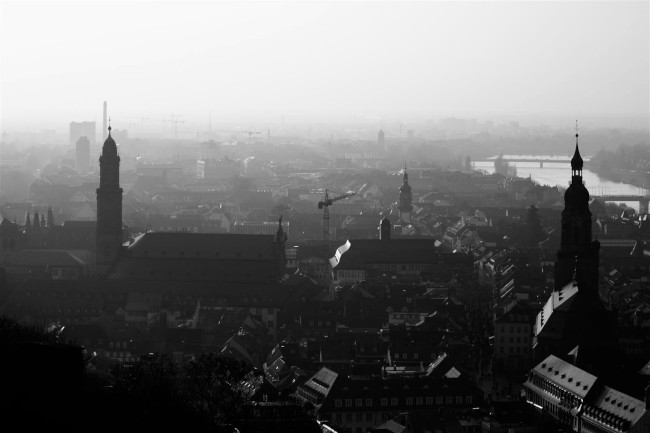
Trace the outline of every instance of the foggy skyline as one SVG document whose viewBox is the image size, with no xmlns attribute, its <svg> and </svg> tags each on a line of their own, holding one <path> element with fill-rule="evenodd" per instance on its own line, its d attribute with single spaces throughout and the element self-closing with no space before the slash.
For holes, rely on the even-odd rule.
<svg viewBox="0 0 650 433">
<path fill-rule="evenodd" d="M 333 117 L 356 116 L 364 118 L 472 116 L 640 118 L 649 118 L 650 34 L 648 2 L 537 2 L 417 2 L 413 3 L 343 2 L 245 2 L 241 3 L 119 2 L 5 2 L 1 3 L 0 33 L 1 125 L 2 131 L 43 126 L 64 129 L 70 121 L 93 120 L 101 124 L 101 101 L 108 100 L 111 117 L 136 122 L 141 115 L 168 119 L 173 112 L 184 121 L 207 124 L 210 112 L 214 123 L 237 116 L 279 121 L 280 117 Z"/>
</svg>

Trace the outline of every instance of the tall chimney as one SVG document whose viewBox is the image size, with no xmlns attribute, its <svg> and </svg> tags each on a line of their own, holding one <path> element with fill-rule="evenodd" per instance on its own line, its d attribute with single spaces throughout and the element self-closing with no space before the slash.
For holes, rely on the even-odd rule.
<svg viewBox="0 0 650 433">
<path fill-rule="evenodd" d="M 107 119 L 107 103 L 105 100 L 103 103 L 103 119 L 102 140 L 102 145 L 105 140 L 106 140 L 107 136 L 107 126 L 108 128 Z"/>
</svg>

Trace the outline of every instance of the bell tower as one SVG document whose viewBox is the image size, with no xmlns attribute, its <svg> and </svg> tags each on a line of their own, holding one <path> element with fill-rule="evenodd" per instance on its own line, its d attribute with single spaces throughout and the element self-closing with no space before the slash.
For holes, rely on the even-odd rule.
<svg viewBox="0 0 650 433">
<path fill-rule="evenodd" d="M 105 270 L 113 264 L 119 256 L 122 240 L 122 195 L 123 191 L 119 183 L 119 173 L 120 159 L 115 142 L 111 135 L 111 128 L 109 119 L 108 135 L 104 143 L 99 161 L 100 169 L 100 187 L 96 190 L 97 196 L 96 256 L 96 264 Z"/>
<path fill-rule="evenodd" d="M 399 189 L 399 217 L 401 222 L 407 223 L 411 223 L 411 212 L 413 208 L 412 203 L 412 190 L 409 184 L 408 180 L 408 176 L 406 164 L 404 166 L 403 183 Z"/>
<path fill-rule="evenodd" d="M 577 126 L 576 124 L 576 144 L 574 154 L 571 163 L 572 176 L 570 185 L 564 194 L 565 206 L 562 212 L 561 233 L 561 246 L 558 252 L 555 273 L 555 289 L 558 290 L 574 279 L 580 282 L 579 286 L 597 295 L 598 287 L 599 244 L 598 240 L 592 241 L 592 217 L 589 207 L 589 194 L 583 183 L 582 174 L 583 160 L 579 152 Z"/>
</svg>

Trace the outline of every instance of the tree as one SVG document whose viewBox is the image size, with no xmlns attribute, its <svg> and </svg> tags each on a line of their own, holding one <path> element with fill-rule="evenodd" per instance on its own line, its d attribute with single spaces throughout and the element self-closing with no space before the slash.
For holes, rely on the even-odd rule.
<svg viewBox="0 0 650 433">
<path fill-rule="evenodd" d="M 222 357 L 212 353 L 198 356 L 187 364 L 184 369 L 184 387 L 183 392 L 188 403 L 196 411 L 209 418 L 214 424 L 219 425 L 236 422 L 245 419 L 244 406 L 248 398 L 243 388 L 239 385 L 245 375 L 251 371 L 251 366 L 234 359 Z"/>
</svg>

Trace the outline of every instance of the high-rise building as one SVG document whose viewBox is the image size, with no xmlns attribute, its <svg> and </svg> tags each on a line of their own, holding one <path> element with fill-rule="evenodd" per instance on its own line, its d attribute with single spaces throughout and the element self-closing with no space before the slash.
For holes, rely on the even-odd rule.
<svg viewBox="0 0 650 433">
<path fill-rule="evenodd" d="M 96 139 L 96 130 L 95 132 L 96 125 L 94 121 L 84 121 L 80 122 L 71 122 L 69 129 L 69 144 L 74 145 L 79 139 L 84 136 L 89 140 L 91 146 L 95 145 Z"/>
<path fill-rule="evenodd" d="M 381 128 L 380 131 L 378 133 L 378 147 L 380 148 L 384 148 L 385 142 L 385 134 L 383 130 Z"/>
<path fill-rule="evenodd" d="M 75 165 L 76 171 L 80 174 L 87 173 L 90 169 L 90 141 L 86 136 L 82 136 L 77 140 L 76 145 L 76 156 Z"/>
<path fill-rule="evenodd" d="M 122 189 L 119 183 L 120 156 L 118 155 L 117 146 L 110 133 L 111 129 L 110 124 L 107 129 L 108 136 L 104 143 L 99 161 L 100 169 L 100 185 L 97 191 L 97 217 L 96 250 L 96 261 L 99 266 L 108 267 L 114 263 L 119 256 L 122 240 Z"/>
</svg>

